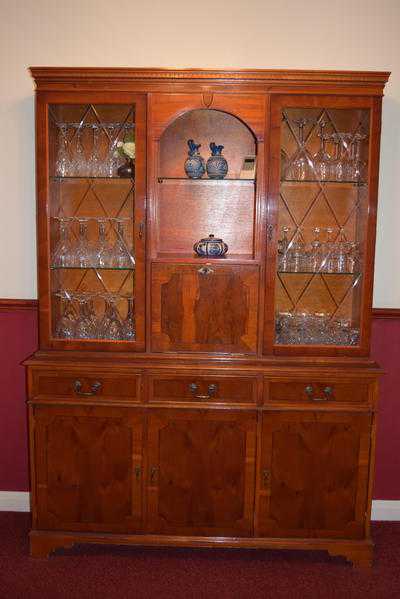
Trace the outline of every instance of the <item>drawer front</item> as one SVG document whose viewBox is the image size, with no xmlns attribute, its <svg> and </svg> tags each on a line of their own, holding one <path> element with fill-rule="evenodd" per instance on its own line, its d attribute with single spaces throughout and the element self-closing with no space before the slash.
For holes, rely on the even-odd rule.
<svg viewBox="0 0 400 599">
<path fill-rule="evenodd" d="M 140 395 L 140 375 L 134 374 L 122 374 L 99 372 L 70 372 L 53 370 L 55 371 L 34 371 L 30 391 L 30 396 L 33 397 L 53 398 L 58 397 L 70 397 L 88 400 L 103 399 L 114 399 L 130 401 L 139 401 Z"/>
<path fill-rule="evenodd" d="M 200 376 L 196 374 L 189 375 L 179 376 L 174 375 L 168 376 L 152 376 L 150 379 L 150 401 L 157 402 L 163 401 L 178 402 L 202 402 L 236 404 L 256 404 L 256 379 L 249 377 L 207 376 Z"/>
<path fill-rule="evenodd" d="M 286 380 L 270 381 L 265 381 L 265 398 L 267 402 L 288 402 L 314 404 L 326 404 L 332 402 L 357 403 L 368 402 L 369 398 L 369 384 L 363 381 L 354 380 L 342 382 L 333 382 L 328 379 L 324 380 L 305 379 L 301 381 Z"/>
</svg>

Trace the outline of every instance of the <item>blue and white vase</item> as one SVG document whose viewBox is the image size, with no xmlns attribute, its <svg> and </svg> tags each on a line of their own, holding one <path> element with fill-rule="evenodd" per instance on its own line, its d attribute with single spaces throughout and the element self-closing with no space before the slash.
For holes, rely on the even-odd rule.
<svg viewBox="0 0 400 599">
<path fill-rule="evenodd" d="M 202 144 L 195 144 L 193 140 L 191 139 L 187 141 L 189 149 L 188 153 L 188 157 L 185 162 L 184 167 L 185 172 L 188 177 L 192 179 L 199 179 L 204 175 L 206 170 L 204 158 L 199 154 L 199 148 Z"/>
<path fill-rule="evenodd" d="M 210 147 L 212 155 L 208 159 L 206 165 L 207 174 L 210 179 L 223 179 L 228 172 L 228 164 L 225 158 L 222 153 L 224 146 L 220 145 L 216 145 L 214 142 L 210 142 Z"/>
</svg>

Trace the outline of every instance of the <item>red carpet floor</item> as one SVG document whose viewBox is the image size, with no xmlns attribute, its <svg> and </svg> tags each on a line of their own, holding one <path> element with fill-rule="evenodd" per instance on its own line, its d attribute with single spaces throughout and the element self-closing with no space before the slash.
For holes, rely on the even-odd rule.
<svg viewBox="0 0 400 599">
<path fill-rule="evenodd" d="M 400 523 L 377 523 L 373 525 L 373 537 L 376 545 L 375 564 L 371 571 L 355 570 L 340 557 L 330 558 L 323 552 L 298 552 L 292 551 L 179 549 L 102 546 L 81 546 L 59 551 L 46 561 L 29 558 L 27 536 L 30 517 L 25 513 L 4 513 L 0 514 L 0 599 L 60 598 L 67 599 L 173 599 L 282 599 L 350 599 L 355 598 L 400 599 Z"/>
</svg>

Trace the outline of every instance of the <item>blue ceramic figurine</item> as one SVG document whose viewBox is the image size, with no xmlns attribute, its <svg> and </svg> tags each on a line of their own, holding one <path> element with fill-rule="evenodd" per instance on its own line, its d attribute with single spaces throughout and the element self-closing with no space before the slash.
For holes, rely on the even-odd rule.
<svg viewBox="0 0 400 599">
<path fill-rule="evenodd" d="M 195 144 L 193 139 L 189 139 L 187 142 L 189 149 L 188 153 L 188 157 L 185 162 L 184 166 L 185 172 L 188 177 L 192 179 L 197 179 L 201 178 L 204 174 L 206 169 L 205 166 L 205 161 L 203 157 L 199 154 L 199 149 L 201 146 L 201 144 Z"/>
</svg>

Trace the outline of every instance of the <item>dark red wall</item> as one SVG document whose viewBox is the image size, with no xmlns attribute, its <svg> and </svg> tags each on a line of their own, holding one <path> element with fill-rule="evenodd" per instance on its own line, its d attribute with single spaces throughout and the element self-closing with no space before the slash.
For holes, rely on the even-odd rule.
<svg viewBox="0 0 400 599">
<path fill-rule="evenodd" d="M 0 439 L 0 490 L 21 491 L 28 489 L 27 431 L 25 380 L 25 369 L 20 363 L 37 348 L 37 309 L 18 309 L 10 311 L 0 311 Z"/>
<path fill-rule="evenodd" d="M 35 309 L 0 311 L 0 364 L 2 365 L 0 375 L 0 490 L 21 491 L 28 490 L 27 440 L 25 396 L 25 373 L 21 362 L 34 351 L 37 345 L 37 314 Z M 374 497 L 378 499 L 400 499 L 400 407 L 398 401 L 400 386 L 400 318 L 375 318 L 373 325 L 372 350 L 373 357 L 379 362 L 386 372 L 382 379 L 379 413 L 376 468 L 376 477 Z"/>
</svg>

